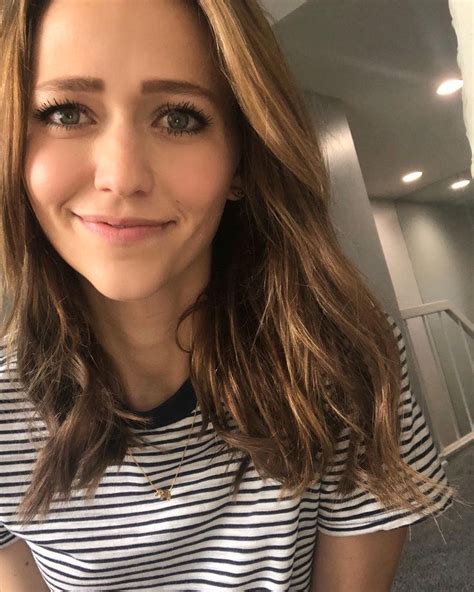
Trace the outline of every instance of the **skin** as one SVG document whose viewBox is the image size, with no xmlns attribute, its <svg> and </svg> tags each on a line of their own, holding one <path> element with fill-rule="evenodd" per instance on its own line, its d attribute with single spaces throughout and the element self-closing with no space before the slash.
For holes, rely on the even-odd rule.
<svg viewBox="0 0 474 592">
<path fill-rule="evenodd" d="M 174 333 L 180 313 L 192 303 L 209 281 L 212 242 L 228 199 L 233 199 L 231 187 L 240 185 L 236 172 L 241 152 L 238 128 L 230 103 L 230 92 L 210 55 L 208 33 L 182 0 L 54 0 L 45 13 L 36 39 L 33 92 L 31 102 L 31 113 L 45 102 L 76 100 L 85 110 L 56 111 L 47 118 L 63 126 L 73 120 L 71 131 L 45 125 L 31 115 L 28 124 L 25 175 L 29 200 L 44 232 L 58 253 L 76 271 L 94 313 L 98 335 L 117 363 L 128 392 L 128 404 L 132 409 L 145 410 L 159 405 L 176 392 L 189 375 L 189 354 L 182 352 L 175 343 Z M 74 213 L 176 220 L 169 231 L 126 245 L 113 245 L 86 229 Z M 157 117 L 157 111 L 166 104 L 188 101 L 213 119 L 211 125 L 197 134 L 170 135 L 165 129 L 172 126 L 171 116 Z M 149 78 L 178 79 L 196 83 L 214 92 L 216 103 L 199 96 L 182 96 L 170 91 L 143 96 L 140 91 L 141 81 Z M 37 90 L 37 86 L 50 79 L 67 76 L 85 76 L 103 79 L 106 89 L 100 92 Z M 179 330 L 180 344 L 189 348 L 192 317 L 188 317 Z M 199 128 L 199 124 L 192 115 L 181 125 L 186 129 Z"/>
</svg>

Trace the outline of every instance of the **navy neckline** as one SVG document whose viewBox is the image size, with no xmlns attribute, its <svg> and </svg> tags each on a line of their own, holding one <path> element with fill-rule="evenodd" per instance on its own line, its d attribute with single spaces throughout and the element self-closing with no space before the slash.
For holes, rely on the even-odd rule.
<svg viewBox="0 0 474 592">
<path fill-rule="evenodd" d="M 144 411 L 139 411 L 133 410 L 134 413 L 144 418 L 152 418 L 152 423 L 144 429 L 150 429 L 166 426 L 179 421 L 185 418 L 194 412 L 197 402 L 197 398 L 190 377 L 188 377 L 178 390 L 174 394 L 161 404 L 154 408 Z M 134 426 L 138 422 L 131 422 Z M 139 428 L 143 429 L 140 425 Z"/>
</svg>

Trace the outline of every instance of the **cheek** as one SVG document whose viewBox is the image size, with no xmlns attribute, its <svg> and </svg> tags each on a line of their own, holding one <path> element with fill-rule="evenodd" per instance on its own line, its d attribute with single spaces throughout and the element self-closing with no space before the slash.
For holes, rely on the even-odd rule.
<svg viewBox="0 0 474 592">
<path fill-rule="evenodd" d="M 173 196 L 178 208 L 182 209 L 182 214 L 186 217 L 186 212 L 197 214 L 210 214 L 209 210 L 221 211 L 229 194 L 229 186 L 233 172 L 232 167 L 232 160 L 225 150 L 214 145 L 213 149 L 191 152 L 169 163 L 167 170 L 160 170 L 157 174 L 158 178 L 162 180 L 167 179 L 167 191 Z"/>
<path fill-rule="evenodd" d="M 75 191 L 79 189 L 84 175 L 78 163 L 77 152 L 75 156 L 69 154 L 67 150 L 61 149 L 57 146 L 48 148 L 44 147 L 40 150 L 33 144 L 27 148 L 25 163 L 25 178 L 29 199 L 36 212 L 58 206 L 70 196 L 74 195 Z"/>
</svg>

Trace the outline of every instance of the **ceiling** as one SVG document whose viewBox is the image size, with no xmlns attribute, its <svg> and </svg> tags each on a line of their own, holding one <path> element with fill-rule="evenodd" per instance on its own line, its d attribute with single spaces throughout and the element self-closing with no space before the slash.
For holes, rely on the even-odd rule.
<svg viewBox="0 0 474 592">
<path fill-rule="evenodd" d="M 442 97 L 434 91 L 445 78 L 462 78 L 457 62 L 457 41 L 447 0 L 260 0 L 260 4 L 267 10 L 269 19 L 302 88 L 316 93 L 339 98 L 344 105 L 369 197 L 373 199 L 386 199 L 453 204 L 474 204 L 474 181 L 462 190 L 452 191 L 450 184 L 462 178 L 470 179 L 471 152 L 464 124 L 461 91 Z M 412 184 L 402 183 L 401 176 L 415 170 L 423 170 L 423 176 Z"/>
</svg>

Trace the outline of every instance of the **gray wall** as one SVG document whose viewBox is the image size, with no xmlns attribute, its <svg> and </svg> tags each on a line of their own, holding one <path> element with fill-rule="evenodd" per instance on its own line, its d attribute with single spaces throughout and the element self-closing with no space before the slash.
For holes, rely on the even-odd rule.
<svg viewBox="0 0 474 592">
<path fill-rule="evenodd" d="M 337 235 L 345 253 L 365 277 L 370 288 L 379 298 L 384 305 L 385 310 L 394 318 L 404 335 L 407 348 L 407 361 L 412 390 L 422 408 L 439 451 L 456 439 L 458 435 L 453 426 L 455 421 L 449 400 L 442 400 L 442 393 L 433 400 L 428 398 L 418 375 L 417 368 L 405 327 L 400 315 L 398 301 L 367 193 L 349 126 L 345 115 L 343 103 L 337 99 L 307 92 L 305 94 L 330 173 L 332 197 L 330 211 Z M 451 423 L 440 422 L 440 413 L 451 417 Z M 425 352 L 429 355 L 429 345 Z M 429 357 L 425 363 L 429 365 Z"/>
<path fill-rule="evenodd" d="M 310 106 L 317 132 L 330 173 L 332 197 L 330 207 L 330 213 L 337 235 L 346 255 L 351 259 L 366 278 L 369 286 L 385 305 L 386 311 L 391 314 L 398 323 L 400 319 L 397 301 L 373 217 L 371 208 L 351 134 L 341 101 L 331 97 L 305 92 L 306 99 Z"/>
<path fill-rule="evenodd" d="M 395 202 L 391 200 L 372 200 L 371 204 L 379 235 L 388 265 L 400 309 L 442 300 L 447 300 L 470 320 L 474 319 L 474 256 L 473 241 L 474 229 L 472 208 L 432 203 Z M 444 314 L 444 329 L 437 314 L 429 318 L 429 326 L 436 348 L 435 355 L 439 360 L 442 370 L 441 377 L 434 358 L 430 360 L 426 353 L 430 347 L 425 328 L 421 320 L 413 319 L 408 320 L 409 332 L 416 343 L 417 356 L 420 360 L 426 396 L 430 401 L 430 410 L 436 417 L 441 439 L 446 446 L 470 434 L 473 430 L 472 419 L 474 415 L 474 390 L 472 369 L 465 344 L 471 347 L 471 356 L 474 357 L 474 343 L 464 339 L 456 323 Z"/>
<path fill-rule="evenodd" d="M 474 208 L 467 205 L 451 206 L 444 204 L 397 202 L 395 206 L 402 231 L 417 280 L 421 296 L 424 302 L 448 299 L 474 323 Z"/>
</svg>

